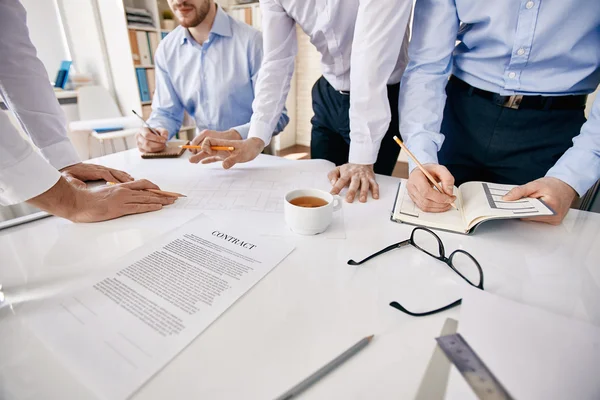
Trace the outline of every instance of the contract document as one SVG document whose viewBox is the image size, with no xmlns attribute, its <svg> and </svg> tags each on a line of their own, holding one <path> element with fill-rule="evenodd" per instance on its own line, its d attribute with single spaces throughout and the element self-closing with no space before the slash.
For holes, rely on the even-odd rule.
<svg viewBox="0 0 600 400">
<path fill-rule="evenodd" d="M 180 352 L 225 311 L 285 258 L 294 249 L 291 245 L 269 238 L 264 238 L 236 229 L 218 226 L 211 218 L 201 215 L 152 243 L 138 248 L 114 263 L 104 277 L 96 278 L 84 287 L 47 301 L 42 306 L 27 311 L 25 320 L 37 336 L 50 347 L 68 369 L 97 396 L 104 399 L 123 399 L 130 396 Z"/>
</svg>

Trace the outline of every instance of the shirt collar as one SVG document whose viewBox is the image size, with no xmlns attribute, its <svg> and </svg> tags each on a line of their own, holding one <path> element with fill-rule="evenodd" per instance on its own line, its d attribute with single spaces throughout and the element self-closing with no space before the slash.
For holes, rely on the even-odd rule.
<svg viewBox="0 0 600 400">
<path fill-rule="evenodd" d="M 229 16 L 223 11 L 221 7 L 217 5 L 217 9 L 215 19 L 213 22 L 213 25 L 211 29 L 210 34 L 216 34 L 221 36 L 230 37 L 232 36 L 232 32 L 231 23 Z M 188 29 L 184 28 L 184 35 L 181 41 L 182 45 L 191 40 L 192 40 L 191 34 L 189 33 Z"/>
</svg>

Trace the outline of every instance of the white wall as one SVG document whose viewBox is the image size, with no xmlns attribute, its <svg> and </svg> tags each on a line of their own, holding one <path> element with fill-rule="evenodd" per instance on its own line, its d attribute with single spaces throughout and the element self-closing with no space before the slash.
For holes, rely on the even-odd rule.
<svg viewBox="0 0 600 400">
<path fill-rule="evenodd" d="M 61 24 L 56 5 L 56 0 L 20 0 L 27 11 L 27 24 L 29 29 L 30 37 L 37 50 L 38 57 L 40 58 L 47 70 L 50 80 L 54 81 L 62 60 L 70 60 L 69 52 L 62 29 Z"/>
</svg>

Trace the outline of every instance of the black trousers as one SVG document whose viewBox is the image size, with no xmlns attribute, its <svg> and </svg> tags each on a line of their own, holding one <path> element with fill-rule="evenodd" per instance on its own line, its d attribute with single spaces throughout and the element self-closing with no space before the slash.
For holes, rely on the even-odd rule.
<svg viewBox="0 0 600 400">
<path fill-rule="evenodd" d="M 441 130 L 445 136 L 445 140 L 438 154 L 439 163 L 446 166 L 455 177 L 457 185 L 469 181 L 486 181 L 490 182 L 521 185 L 544 176 L 546 173 L 572 144 L 572 138 L 578 135 L 585 120 L 584 109 L 562 110 L 512 109 L 499 106 L 451 80 L 446 87 L 447 97 Z"/>
<path fill-rule="evenodd" d="M 350 95 L 341 93 L 335 90 L 323 76 L 314 85 L 312 91 L 312 99 L 314 115 L 311 121 L 312 125 L 311 142 L 311 158 L 328 160 L 339 166 L 348 162 L 350 143 L 350 126 L 349 119 Z M 397 161 L 400 149 L 393 139 L 393 135 L 399 136 L 398 102 L 399 84 L 388 85 L 388 97 L 392 116 L 389 128 L 382 142 L 374 168 L 375 173 L 386 175 L 391 175 Z"/>
</svg>

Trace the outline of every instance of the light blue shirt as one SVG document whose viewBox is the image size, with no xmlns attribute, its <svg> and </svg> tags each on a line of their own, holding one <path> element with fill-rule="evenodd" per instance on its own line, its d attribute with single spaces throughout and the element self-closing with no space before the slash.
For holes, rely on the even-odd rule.
<svg viewBox="0 0 600 400">
<path fill-rule="evenodd" d="M 437 163 L 437 154 L 445 137 L 439 133 L 446 99 L 444 88 L 451 73 L 475 87 L 504 95 L 520 94 L 527 95 L 554 95 L 585 94 L 593 92 L 600 82 L 600 3 L 596 0 L 516 0 L 494 1 L 468 0 L 417 0 L 414 16 L 412 41 L 409 47 L 409 63 L 402 81 L 399 106 L 400 114 L 400 131 L 408 147 L 422 163 Z M 596 99 L 588 120 L 577 137 L 573 139 L 574 144 L 546 174 L 565 181 L 581 195 L 600 178 L 600 99 Z"/>
<path fill-rule="evenodd" d="M 156 88 L 152 104 L 153 110 L 148 122 L 151 126 L 166 128 L 169 132 L 169 136 L 173 137 L 180 129 L 185 111 L 195 119 L 196 125 L 199 130 L 207 129 L 221 131 L 236 129 L 243 138 L 247 138 L 252 112 L 252 104 L 255 94 L 254 89 L 263 54 L 262 38 L 260 32 L 246 24 L 235 20 L 218 7 L 216 16 L 208 40 L 201 45 L 193 39 L 188 30 L 180 26 L 166 36 L 160 43 L 155 55 Z M 289 121 L 284 109 L 276 128 L 276 132 L 281 132 Z"/>
</svg>

